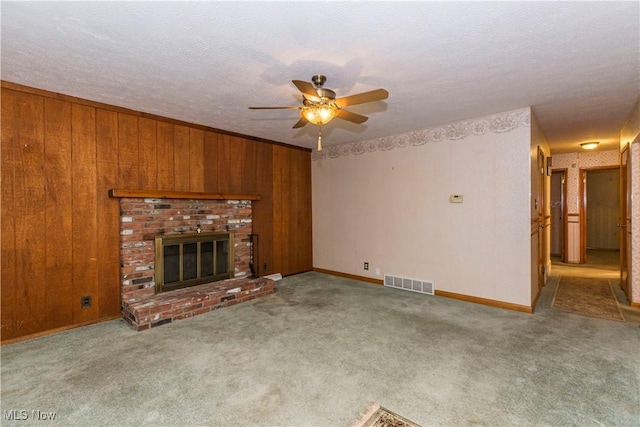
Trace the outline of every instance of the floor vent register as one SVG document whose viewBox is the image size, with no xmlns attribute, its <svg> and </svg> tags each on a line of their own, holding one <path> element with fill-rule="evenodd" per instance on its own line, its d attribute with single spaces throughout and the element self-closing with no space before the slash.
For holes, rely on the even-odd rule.
<svg viewBox="0 0 640 427">
<path fill-rule="evenodd" d="M 430 281 L 426 281 L 407 278 L 397 276 L 385 275 L 384 278 L 384 286 L 416 292 L 430 295 L 434 295 L 435 291 L 435 286 L 434 282 Z"/>
</svg>

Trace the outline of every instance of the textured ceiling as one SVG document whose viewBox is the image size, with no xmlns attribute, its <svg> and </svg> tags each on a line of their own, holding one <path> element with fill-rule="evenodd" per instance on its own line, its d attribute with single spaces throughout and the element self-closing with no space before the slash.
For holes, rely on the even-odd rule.
<svg viewBox="0 0 640 427">
<path fill-rule="evenodd" d="M 323 144 L 327 146 L 382 137 L 481 116 L 531 106 L 555 153 L 577 151 L 579 142 L 600 140 L 602 149 L 617 149 L 619 132 L 640 93 L 640 2 L 241 2 L 1 2 L 2 33 L 1 76 L 3 80 L 217 128 L 310 148 L 315 146 L 317 127 L 291 128 L 299 117 L 294 110 L 248 110 L 247 106 L 298 106 L 302 99 L 291 79 L 309 80 L 315 73 L 328 76 L 325 86 L 336 91 L 339 97 L 384 87 L 391 93 L 387 100 L 348 108 L 370 118 L 361 126 L 336 119 L 323 128 Z"/>
</svg>

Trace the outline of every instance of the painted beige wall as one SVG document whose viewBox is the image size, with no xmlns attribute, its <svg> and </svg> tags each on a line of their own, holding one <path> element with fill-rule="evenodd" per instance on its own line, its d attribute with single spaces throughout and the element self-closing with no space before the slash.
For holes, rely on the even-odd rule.
<svg viewBox="0 0 640 427">
<path fill-rule="evenodd" d="M 335 147 L 313 153 L 312 171 L 314 267 L 345 273 L 381 279 L 387 274 L 435 282 L 436 289 L 526 306 L 531 306 L 530 207 L 530 161 L 528 157 L 531 139 L 529 108 L 396 136 Z M 463 194 L 463 203 L 449 203 L 450 194 Z M 362 269 L 365 261 L 370 263 L 370 271 Z M 380 275 L 376 277 L 375 268 L 380 268 Z"/>
<path fill-rule="evenodd" d="M 640 96 L 628 119 L 621 131 L 621 137 L 620 139 L 621 149 L 630 143 L 631 182 L 628 183 L 631 189 L 632 202 L 630 207 L 631 211 L 632 224 L 631 237 L 631 265 L 629 269 L 629 278 L 631 285 L 632 302 L 636 305 L 640 306 L 640 219 L 640 182 Z"/>
</svg>

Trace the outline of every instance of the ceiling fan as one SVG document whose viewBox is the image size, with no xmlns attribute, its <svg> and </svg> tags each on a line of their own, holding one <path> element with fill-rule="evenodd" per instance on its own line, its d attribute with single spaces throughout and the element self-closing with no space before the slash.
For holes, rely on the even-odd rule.
<svg viewBox="0 0 640 427">
<path fill-rule="evenodd" d="M 345 110 L 344 107 L 387 99 L 389 94 L 387 90 L 383 89 L 379 89 L 339 98 L 336 98 L 336 94 L 333 90 L 322 87 L 326 81 L 325 75 L 316 75 L 311 78 L 313 83 L 299 80 L 293 80 L 292 82 L 302 94 L 303 106 L 276 107 L 249 107 L 249 109 L 284 109 L 299 110 L 301 117 L 293 128 L 301 128 L 310 122 L 319 126 L 318 143 L 318 151 L 322 151 L 321 138 L 321 130 L 320 126 L 326 124 L 336 117 L 353 123 L 360 124 L 367 121 L 368 117 Z"/>
</svg>

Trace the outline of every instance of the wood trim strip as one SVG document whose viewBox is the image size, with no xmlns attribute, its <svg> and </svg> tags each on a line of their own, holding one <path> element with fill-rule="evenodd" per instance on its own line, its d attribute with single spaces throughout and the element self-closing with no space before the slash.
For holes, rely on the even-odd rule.
<svg viewBox="0 0 640 427">
<path fill-rule="evenodd" d="M 382 285 L 384 284 L 383 280 L 362 276 L 349 274 L 336 271 L 323 269 L 314 267 L 313 270 L 315 272 L 347 278 L 366 282 L 378 285 Z"/>
<path fill-rule="evenodd" d="M 532 314 L 533 314 L 534 310 L 541 295 L 542 288 L 539 288 L 537 293 L 533 301 L 530 309 L 531 309 L 530 311 L 526 311 L 527 313 Z M 545 284 L 546 286 L 546 281 Z"/>
<path fill-rule="evenodd" d="M 239 137 L 245 139 L 299 150 L 309 152 L 313 151 L 311 149 L 257 137 L 197 124 L 190 123 L 170 118 L 111 105 L 63 94 L 52 92 L 15 83 L 1 80 L 0 84 L 2 88 L 64 101 L 75 103 L 81 105 L 127 114 L 138 117 L 142 117 L 188 127 L 230 136 Z"/>
<path fill-rule="evenodd" d="M 533 312 L 532 307 L 500 301 L 483 298 L 439 290 L 436 289 L 435 295 L 484 305 L 516 311 L 532 314 Z"/>
<path fill-rule="evenodd" d="M 607 166 L 595 166 L 585 167 L 581 167 L 580 170 L 587 171 L 607 170 L 616 169 L 620 169 L 620 165 L 611 165 Z"/>
<path fill-rule="evenodd" d="M 222 193 L 193 192 L 181 191 L 144 190 L 144 189 L 109 189 L 109 197 L 116 198 L 149 198 L 172 199 L 214 200 L 260 200 L 262 196 L 255 194 L 244 194 Z"/>
<path fill-rule="evenodd" d="M 533 308 L 528 306 L 521 305 L 483 298 L 439 290 L 435 289 L 435 295 L 484 305 L 532 314 L 533 312 Z M 384 283 L 382 279 L 377 279 L 329 270 L 314 267 L 313 271 L 330 275 L 338 276 L 371 283 L 378 285 L 383 285 Z"/>
<path fill-rule="evenodd" d="M 41 337 L 55 334 L 69 330 L 89 325 L 118 319 L 122 319 L 121 314 L 116 316 L 110 316 L 92 320 L 78 323 L 44 331 L 22 336 L 15 338 L 4 340 L 0 342 L 0 346 L 8 345 L 23 341 Z"/>
</svg>

